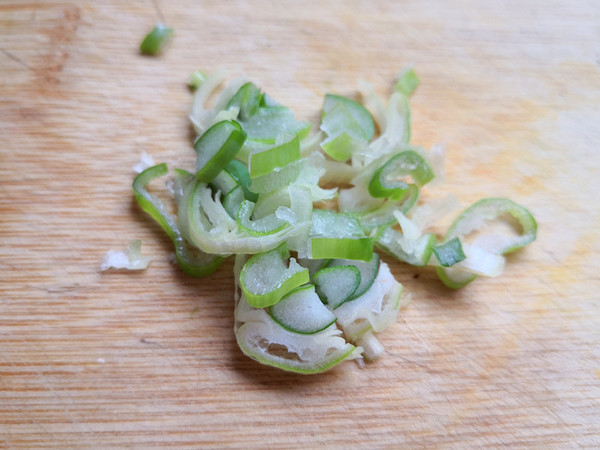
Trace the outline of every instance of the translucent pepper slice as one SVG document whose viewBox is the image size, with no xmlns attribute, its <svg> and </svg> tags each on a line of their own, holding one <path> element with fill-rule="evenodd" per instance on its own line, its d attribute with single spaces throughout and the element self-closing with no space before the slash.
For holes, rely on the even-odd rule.
<svg viewBox="0 0 600 450">
<path fill-rule="evenodd" d="M 252 256 L 245 264 L 240 274 L 240 284 L 246 299 L 251 306 L 261 308 L 273 305 L 279 302 L 283 296 L 295 288 L 309 281 L 309 270 L 299 265 L 294 258 L 289 258 L 289 266 L 286 267 L 285 262 L 289 257 L 289 253 L 284 244 L 270 251 Z"/>
<path fill-rule="evenodd" d="M 145 36 L 145 37 L 140 45 L 140 51 L 145 54 L 150 55 L 158 55 L 174 33 L 174 29 L 163 24 L 159 23 L 153 28 L 149 34 Z"/>
<path fill-rule="evenodd" d="M 333 267 L 326 267 L 316 272 L 311 279 L 322 302 L 326 304 L 331 308 L 334 309 L 352 297 L 361 283 L 361 272 L 355 265 L 341 265 Z"/>
<path fill-rule="evenodd" d="M 393 156 L 375 172 L 369 183 L 368 188 L 370 195 L 376 198 L 389 198 L 395 200 L 401 200 L 406 196 L 410 185 L 403 178 L 410 176 L 418 187 L 423 186 L 434 178 L 434 174 L 426 160 L 414 150 L 405 150 Z"/>
<path fill-rule="evenodd" d="M 372 332 L 380 332 L 396 321 L 398 311 L 402 303 L 401 298 L 403 286 L 394 279 L 386 263 L 381 262 L 376 278 L 368 289 L 356 299 L 344 303 L 332 311 L 338 320 L 336 324 L 342 328 L 346 337 L 355 344 L 364 348 L 364 357 L 369 360 L 377 359 L 384 350 Z"/>
<path fill-rule="evenodd" d="M 224 259 L 220 256 L 207 254 L 190 245 L 183 237 L 177 222 L 158 197 L 149 193 L 146 187 L 151 181 L 167 174 L 168 170 L 167 165 L 163 163 L 149 168 L 139 174 L 134 180 L 133 184 L 134 196 L 141 208 L 153 217 L 173 242 L 175 249 L 175 255 L 179 266 L 187 274 L 198 277 L 208 275 L 212 273 L 220 266 Z"/>
<path fill-rule="evenodd" d="M 302 334 L 315 334 L 325 329 L 331 325 L 336 321 L 336 317 L 323 304 L 315 291 L 315 286 L 311 285 L 307 285 L 296 288 L 287 294 L 277 303 L 269 307 L 269 312 L 273 319 L 285 328 L 291 331 Z"/>
<path fill-rule="evenodd" d="M 220 194 L 213 195 L 212 190 L 204 183 L 195 180 L 187 186 L 178 202 L 178 215 L 183 236 L 196 247 L 208 253 L 223 255 L 236 254 L 252 254 L 269 251 L 294 236 L 304 233 L 309 224 L 299 224 L 294 227 L 285 227 L 280 231 L 266 235 L 253 235 L 239 227 L 237 220 L 237 212 L 235 206 L 239 200 L 243 200 L 243 194 L 240 187 L 233 189 L 225 199 L 226 206 L 220 202 Z M 230 196 L 233 200 L 232 204 L 227 206 Z M 233 199 L 236 193 L 240 195 Z"/>
<path fill-rule="evenodd" d="M 438 244 L 436 237 L 431 233 L 424 234 L 416 239 L 408 239 L 400 232 L 394 229 L 390 226 L 384 226 L 378 232 L 375 238 L 376 246 L 399 260 L 415 266 L 424 266 L 430 261 L 434 246 Z"/>
<path fill-rule="evenodd" d="M 504 198 L 486 198 L 476 202 L 468 208 L 456 219 L 447 232 L 445 240 L 455 237 L 463 238 L 475 231 L 481 232 L 471 244 L 476 245 L 499 254 L 505 254 L 523 247 L 536 239 L 537 224 L 533 216 L 527 209 L 511 200 Z M 514 232 L 511 233 L 485 232 L 485 224 L 496 220 L 500 220 Z M 512 223 L 513 219 L 517 223 Z"/>
<path fill-rule="evenodd" d="M 396 223 L 396 218 L 394 214 L 397 210 L 406 215 L 416 205 L 420 195 L 420 190 L 416 185 L 410 184 L 404 197 L 400 201 L 388 199 L 380 206 L 371 211 L 361 212 L 355 214 L 365 232 L 370 232 L 379 228 Z"/>
<path fill-rule="evenodd" d="M 217 123 L 211 127 L 203 134 L 197 140 L 194 145 L 197 154 L 196 167 L 197 171 L 196 176 L 199 181 L 208 183 L 214 179 L 233 159 L 242 146 L 247 135 L 236 121 L 225 120 Z"/>
<path fill-rule="evenodd" d="M 258 200 L 258 194 L 250 190 L 251 179 L 248 168 L 245 164 L 238 160 L 234 159 L 228 165 L 225 170 L 240 184 L 243 190 L 244 196 L 246 199 L 255 202 Z"/>
<path fill-rule="evenodd" d="M 208 184 L 212 189 L 216 191 L 220 191 L 222 196 L 223 197 L 227 195 L 234 189 L 239 186 L 238 180 L 231 175 L 228 171 L 223 170 Z"/>
<path fill-rule="evenodd" d="M 304 374 L 314 374 L 327 371 L 343 361 L 357 358 L 360 354 L 360 349 L 345 341 L 340 330 L 333 324 L 318 333 L 310 334 L 301 334 L 288 330 L 275 321 L 264 309 L 251 308 L 243 295 L 237 304 L 235 312 L 235 333 L 238 344 L 243 353 L 261 363 L 287 371 Z"/>
<path fill-rule="evenodd" d="M 322 114 L 321 128 L 329 137 L 320 145 L 324 151 L 336 161 L 346 161 L 357 151 L 362 149 L 371 139 L 374 133 L 374 123 L 371 114 L 358 102 L 338 95 L 326 94 Z"/>
<path fill-rule="evenodd" d="M 282 167 L 276 168 L 271 172 L 252 179 L 250 186 L 250 189 L 254 192 L 261 194 L 269 193 L 285 187 L 297 180 L 303 169 L 306 163 L 306 157 L 292 162 Z"/>
<path fill-rule="evenodd" d="M 224 197 L 223 202 L 223 206 L 231 218 L 238 220 L 238 212 L 242 203 L 245 201 L 243 189 L 241 185 L 238 185 L 233 189 Z"/>
<path fill-rule="evenodd" d="M 190 76 L 188 80 L 188 86 L 192 89 L 198 89 L 207 79 L 207 74 L 204 72 L 200 70 L 196 70 L 190 74 Z"/>
<path fill-rule="evenodd" d="M 327 266 L 327 268 L 343 267 L 349 265 L 350 265 L 358 269 L 360 276 L 360 282 L 351 296 L 346 301 L 351 301 L 363 295 L 372 285 L 380 269 L 380 258 L 377 253 L 373 253 L 373 256 L 369 262 L 343 259 L 333 259 Z"/>
<path fill-rule="evenodd" d="M 243 200 L 240 205 L 237 212 L 237 221 L 240 228 L 255 236 L 261 236 L 270 235 L 282 231 L 286 226 L 290 226 L 291 222 L 295 222 L 295 217 L 289 208 L 285 207 L 279 207 L 278 211 L 261 218 L 253 220 L 251 218 L 255 204 L 247 200 Z M 289 220 L 282 219 L 282 215 L 276 213 L 277 212 L 285 208 L 289 214 Z"/>
<path fill-rule="evenodd" d="M 309 244 L 310 258 L 315 259 L 326 259 L 339 258 L 356 260 L 371 261 L 373 254 L 373 239 L 364 235 L 364 233 L 357 219 L 350 215 L 329 210 L 314 210 L 312 217 L 312 226 L 310 232 Z"/>
<path fill-rule="evenodd" d="M 466 256 L 465 260 L 449 268 L 437 267 L 437 272 L 441 279 L 448 287 L 456 289 L 462 287 L 471 282 L 480 274 L 491 276 L 499 275 L 503 269 L 504 259 L 501 255 L 517 250 L 534 241 L 537 233 L 537 223 L 529 211 L 522 206 L 506 198 L 486 198 L 476 202 L 464 211 L 450 227 L 445 237 L 445 242 L 455 238 L 460 238 Z M 476 235 L 471 242 L 467 242 L 472 235 Z"/>
<path fill-rule="evenodd" d="M 369 237 L 347 238 L 312 237 L 310 241 L 311 247 L 311 257 L 315 259 L 332 258 L 343 258 L 356 260 L 371 261 L 373 253 L 373 239 Z"/>
<path fill-rule="evenodd" d="M 263 95 L 258 87 L 251 82 L 245 82 L 233 96 L 228 103 L 226 107 L 227 109 L 232 108 L 238 108 L 239 112 L 238 119 L 241 121 L 246 121 L 256 113 L 263 99 Z"/>
<path fill-rule="evenodd" d="M 294 161 L 300 159 L 300 149 L 298 137 L 294 135 L 291 139 L 284 143 L 267 149 L 263 151 L 254 152 L 250 154 L 249 163 L 249 168 L 250 178 L 256 178 L 260 176 L 265 175 Z"/>
<path fill-rule="evenodd" d="M 279 105 L 272 105 L 270 106 L 262 106 L 247 120 L 243 122 L 243 127 L 247 134 L 249 139 L 260 141 L 267 143 L 274 143 L 278 136 L 283 135 L 296 135 L 302 140 L 308 133 L 311 127 L 310 123 L 296 120 L 293 113 L 289 108 Z"/>
<path fill-rule="evenodd" d="M 454 265 L 464 260 L 466 257 L 459 239 L 456 237 L 442 244 L 433 247 L 433 252 L 441 266 L 445 267 L 449 267 Z"/>
<path fill-rule="evenodd" d="M 414 91 L 420 82 L 416 73 L 412 67 L 407 67 L 400 73 L 397 79 L 394 87 L 396 91 L 403 93 L 406 96 L 410 96 Z"/>
</svg>

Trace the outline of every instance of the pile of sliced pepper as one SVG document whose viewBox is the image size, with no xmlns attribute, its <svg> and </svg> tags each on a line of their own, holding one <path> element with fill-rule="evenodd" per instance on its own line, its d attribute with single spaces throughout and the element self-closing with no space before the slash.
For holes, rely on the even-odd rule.
<svg viewBox="0 0 600 450">
<path fill-rule="evenodd" d="M 176 260 L 185 273 L 202 277 L 215 271 L 227 256 L 235 257 L 235 334 L 242 352 L 262 363 L 297 373 L 319 373 L 345 360 L 363 357 L 374 361 L 384 350 L 374 335 L 393 323 L 404 300 L 402 288 L 375 250 L 381 251 L 413 266 L 434 266 L 442 282 L 451 288 L 461 288 L 480 275 L 495 276 L 501 273 L 505 260 L 503 255 L 531 243 L 536 237 L 536 222 L 526 209 L 508 199 L 492 198 L 480 200 L 460 214 L 442 239 L 427 230 L 439 217 L 451 210 L 452 198 L 434 205 L 417 205 L 422 188 L 437 176 L 436 153 L 410 144 L 410 112 L 408 100 L 419 82 L 414 70 L 408 69 L 399 76 L 386 106 L 367 83 L 362 85 L 364 105 L 350 98 L 329 94 L 325 96 L 319 130 L 312 130 L 312 124 L 297 120 L 292 111 L 263 93 L 254 83 L 235 79 L 217 93 L 226 76 L 222 71 L 208 76 L 196 72 L 191 79 L 196 90 L 190 119 L 198 135 L 193 147 L 197 155 L 195 172 L 177 169 L 171 173 L 176 214 L 172 214 L 162 201 L 146 189 L 151 181 L 170 173 L 165 164 L 154 165 L 138 175 L 133 182 L 134 195 L 140 206 L 158 222 L 174 243 Z M 509 234 L 486 233 L 487 223 L 506 219 L 519 227 Z M 214 107 L 208 108 L 207 101 L 215 95 Z M 347 188 L 330 188 L 332 184 L 351 186 Z"/>
</svg>

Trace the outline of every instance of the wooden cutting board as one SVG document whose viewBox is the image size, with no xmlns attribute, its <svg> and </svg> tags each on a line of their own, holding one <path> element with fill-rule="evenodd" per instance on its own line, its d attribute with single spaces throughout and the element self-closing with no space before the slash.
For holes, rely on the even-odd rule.
<svg viewBox="0 0 600 450">
<path fill-rule="evenodd" d="M 588 1 L 335 2 L 189 1 L 27 2 L 2 0 L 0 10 L 0 447 L 230 447 L 456 447 L 495 446 L 541 447 L 600 446 L 599 188 L 600 88 L 600 4 Z M 262 366 L 240 354 L 233 337 L 232 263 L 205 279 L 190 279 L 169 263 L 170 243 L 132 200 L 132 168 L 144 151 L 174 167 L 192 167 L 194 161 L 187 117 L 191 96 L 185 84 L 192 70 L 224 68 L 252 78 L 273 97 L 293 108 L 299 118 L 316 121 L 324 92 L 355 95 L 359 78 L 371 82 L 380 95 L 387 95 L 397 71 L 413 63 L 422 82 L 412 100 L 413 142 L 427 147 L 442 141 L 447 147 L 446 182 L 425 190 L 426 199 L 453 193 L 466 205 L 484 196 L 507 196 L 529 208 L 540 223 L 537 242 L 509 257 L 505 273 L 497 279 L 481 279 L 457 293 L 444 288 L 430 268 L 419 269 L 387 260 L 413 300 L 394 325 L 379 336 L 387 351 L 383 360 L 361 367 L 351 361 L 319 376 L 298 376 Z M 123 249 L 132 238 L 142 238 L 145 252 L 155 258 L 146 272 L 132 274 L 99 273 L 100 263 L 107 249 Z M 161 58 L 141 57 L 136 46 L 161 16 L 177 30 L 171 46 Z"/>
</svg>

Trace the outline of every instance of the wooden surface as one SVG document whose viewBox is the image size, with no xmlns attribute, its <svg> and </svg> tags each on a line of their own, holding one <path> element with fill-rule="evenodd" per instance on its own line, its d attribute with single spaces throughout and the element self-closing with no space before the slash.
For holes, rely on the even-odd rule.
<svg viewBox="0 0 600 450">
<path fill-rule="evenodd" d="M 551 447 L 600 446 L 599 177 L 600 105 L 600 3 L 592 1 L 312 2 L 156 1 L 177 35 L 162 58 L 139 57 L 136 45 L 159 18 L 152 1 L 27 2 L 0 0 L 0 447 L 151 447 L 155 446 L 318 447 Z M 394 75 L 409 62 L 415 65 L 422 82 L 413 100 L 413 142 L 426 146 L 443 141 L 448 149 L 447 183 L 425 190 L 431 199 L 452 192 L 466 204 L 484 196 L 506 196 L 529 207 L 539 221 L 539 241 L 510 258 L 502 278 L 480 280 L 456 294 L 442 287 L 431 270 L 392 264 L 393 272 L 415 299 L 380 339 L 388 351 L 383 360 L 363 368 L 350 362 L 320 376 L 298 376 L 263 367 L 240 354 L 233 337 L 231 263 L 205 280 L 187 278 L 168 262 L 170 243 L 131 200 L 132 169 L 144 150 L 172 166 L 189 167 L 194 162 L 186 116 L 191 96 L 185 85 L 191 70 L 224 67 L 251 77 L 276 99 L 292 107 L 302 119 L 316 120 L 324 92 L 354 94 L 359 78 L 372 82 L 381 95 L 387 95 Z M 137 274 L 99 273 L 99 265 L 107 249 L 123 249 L 131 238 L 141 238 L 154 261 L 146 272 Z"/>
</svg>

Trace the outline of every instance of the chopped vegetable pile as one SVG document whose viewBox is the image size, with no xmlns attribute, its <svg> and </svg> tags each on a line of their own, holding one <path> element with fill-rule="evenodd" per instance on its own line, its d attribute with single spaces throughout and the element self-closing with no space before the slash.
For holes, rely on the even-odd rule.
<svg viewBox="0 0 600 450">
<path fill-rule="evenodd" d="M 235 335 L 242 352 L 262 363 L 297 373 L 320 373 L 347 359 L 361 358 L 374 361 L 384 350 L 374 335 L 392 324 L 407 296 L 377 252 L 382 252 L 410 265 L 434 267 L 443 283 L 454 289 L 465 286 L 479 276 L 497 276 L 503 271 L 504 254 L 522 247 L 536 239 L 536 221 L 526 209 L 506 198 L 481 199 L 461 213 L 442 238 L 429 231 L 434 223 L 457 207 L 457 201 L 451 196 L 433 203 L 418 202 L 422 188 L 442 172 L 443 154 L 437 146 L 430 150 L 410 144 L 410 112 L 408 99 L 419 82 L 413 69 L 401 73 L 386 104 L 367 83 L 361 84 L 362 103 L 339 95 L 325 95 L 319 131 L 311 123 L 298 120 L 289 108 L 276 102 L 251 81 L 234 80 L 218 91 L 226 76 L 222 71 L 208 76 L 195 71 L 189 85 L 196 89 L 190 119 L 198 135 L 193 147 L 197 155 L 195 170 L 168 169 L 166 164 L 153 165 L 139 174 L 133 182 L 134 195 L 140 206 L 158 222 L 173 242 L 176 260 L 183 271 L 195 277 L 213 273 L 227 257 L 235 257 Z M 176 213 L 146 188 L 151 181 L 168 174 Z M 512 233 L 498 233 L 489 223 L 503 221 L 512 225 Z M 213 107 L 207 106 L 210 98 L 216 97 Z"/>
</svg>

